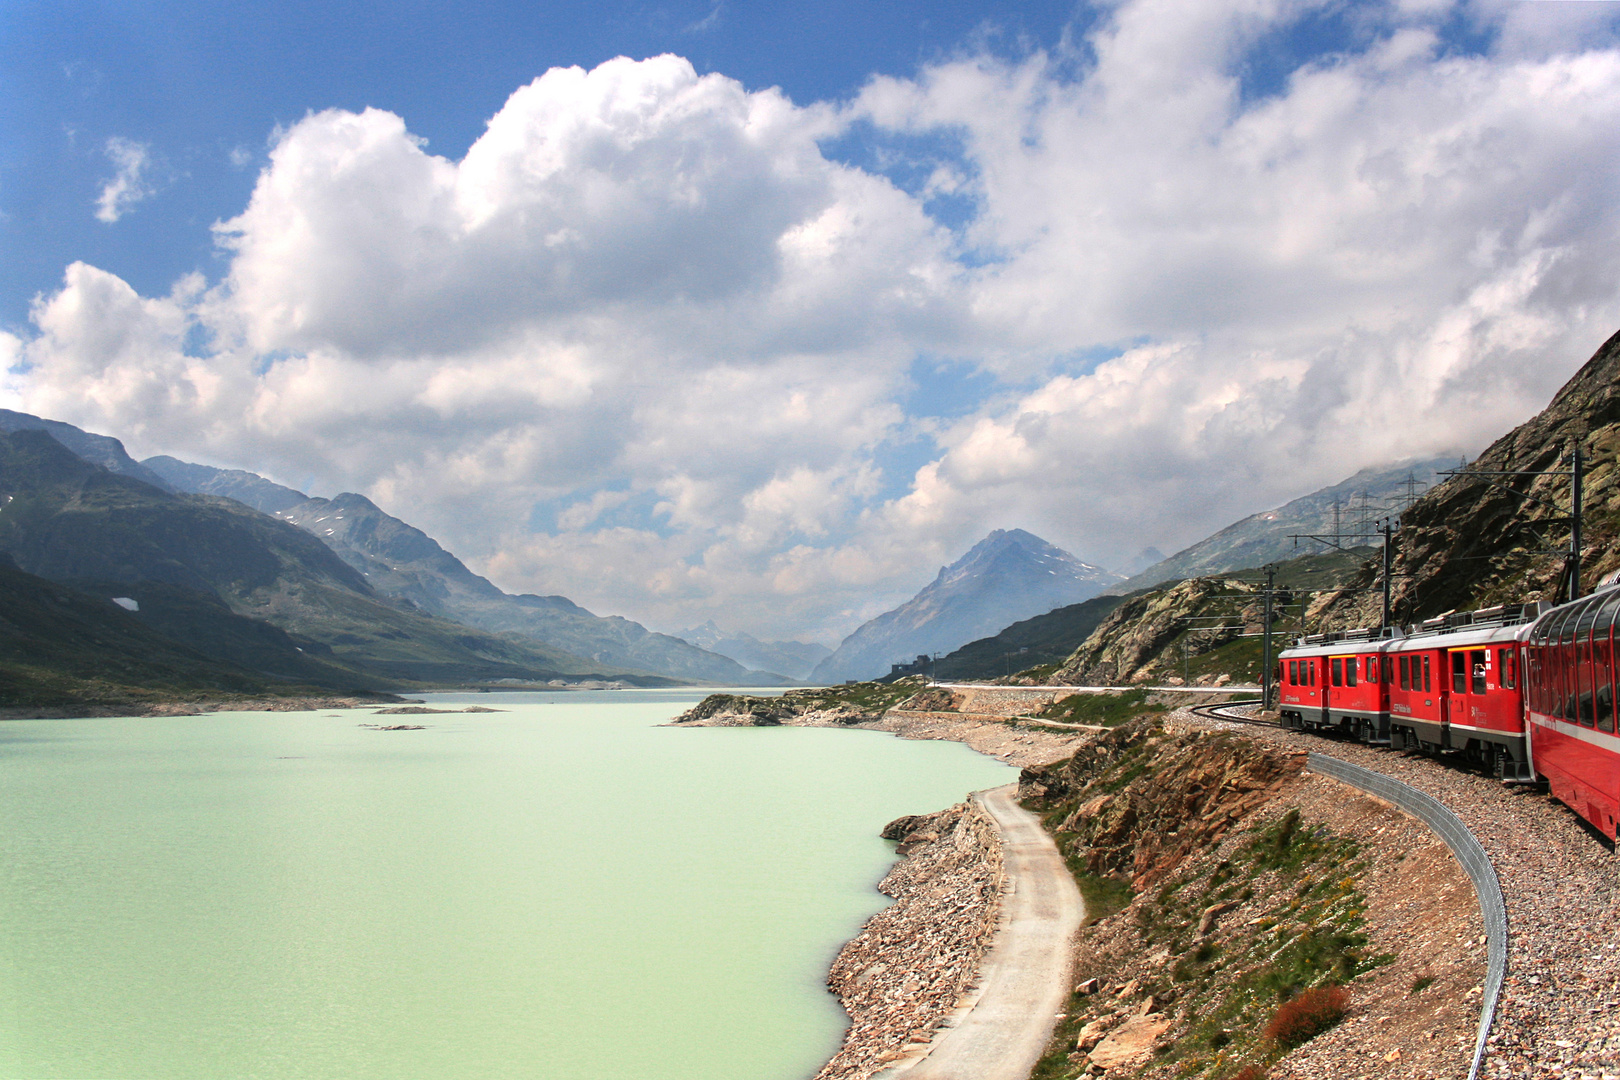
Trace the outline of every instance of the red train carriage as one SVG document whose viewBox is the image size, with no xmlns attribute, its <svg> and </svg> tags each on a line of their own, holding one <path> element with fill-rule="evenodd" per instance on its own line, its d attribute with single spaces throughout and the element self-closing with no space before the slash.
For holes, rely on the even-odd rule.
<svg viewBox="0 0 1620 1080">
<path fill-rule="evenodd" d="M 1544 603 L 1505 606 L 1433 619 L 1410 634 L 1381 638 L 1366 630 L 1305 638 L 1281 654 L 1277 672 L 1283 723 L 1299 729 L 1333 730 L 1395 748 L 1457 753 L 1514 782 L 1547 781 L 1552 794 L 1608 836 L 1620 839 L 1620 696 L 1616 690 L 1616 625 L 1620 620 L 1620 586 L 1556 608 Z"/>
<path fill-rule="evenodd" d="M 1608 836 L 1617 838 L 1617 822 L 1620 818 L 1620 740 L 1617 736 L 1615 673 L 1615 622 L 1620 613 L 1620 588 L 1610 588 L 1554 609 L 1538 619 L 1526 636 L 1523 647 L 1530 746 L 1535 772 L 1546 779 L 1553 794 Z"/>
<path fill-rule="evenodd" d="M 1280 708 L 1284 724 L 1303 730 L 1336 730 L 1376 745 L 1387 744 L 1390 720 L 1387 687 L 1388 669 L 1384 654 L 1392 642 L 1376 637 L 1368 630 L 1308 637 L 1281 654 L 1278 677 Z"/>
<path fill-rule="evenodd" d="M 1395 748 L 1456 751 L 1506 779 L 1526 781 L 1533 779 L 1523 713 L 1523 690 L 1520 668 L 1520 641 L 1530 630 L 1530 620 L 1540 613 L 1541 605 L 1515 605 L 1432 620 L 1411 636 L 1397 639 L 1388 655 L 1392 678 L 1389 686 L 1391 743 Z"/>
</svg>

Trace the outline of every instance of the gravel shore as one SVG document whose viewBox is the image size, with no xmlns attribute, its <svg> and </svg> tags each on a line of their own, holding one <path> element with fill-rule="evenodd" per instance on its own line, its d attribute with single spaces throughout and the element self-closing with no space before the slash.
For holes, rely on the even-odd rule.
<svg viewBox="0 0 1620 1080">
<path fill-rule="evenodd" d="M 1609 845 L 1566 808 L 1535 788 L 1503 786 L 1499 781 L 1417 755 L 1382 750 L 1316 736 L 1213 721 L 1183 710 L 1175 718 L 1189 724 L 1232 729 L 1295 750 L 1307 749 L 1381 772 L 1434 796 L 1459 816 L 1490 854 L 1506 898 L 1509 932 L 1508 972 L 1481 1075 L 1493 1078 L 1562 1078 L 1566 1080 L 1620 1080 L 1620 860 Z"/>
</svg>

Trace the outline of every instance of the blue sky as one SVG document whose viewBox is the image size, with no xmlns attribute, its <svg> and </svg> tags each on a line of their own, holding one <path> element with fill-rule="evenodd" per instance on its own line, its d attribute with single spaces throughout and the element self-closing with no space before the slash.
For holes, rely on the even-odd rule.
<svg viewBox="0 0 1620 1080">
<path fill-rule="evenodd" d="M 1053 44 L 1084 11 L 1071 4 L 988 5 L 953 2 L 657 3 L 348 4 L 304 1 L 254 5 L 189 2 L 82 3 L 73 1 L 0 4 L 0 93 L 9 104 L 0 117 L 0 242 L 0 320 L 25 323 L 30 298 L 58 286 L 63 266 L 78 258 L 114 271 L 145 293 L 160 292 L 186 270 L 220 271 L 209 224 L 238 213 L 253 188 L 271 134 L 314 110 L 374 106 L 403 115 L 434 152 L 459 158 L 513 90 L 554 66 L 593 66 L 619 55 L 641 58 L 671 51 L 688 58 L 699 72 L 721 71 L 752 89 L 779 86 L 798 103 L 851 97 L 873 74 L 907 75 L 924 63 L 982 43 L 1011 53 Z M 151 146 L 153 196 L 113 230 L 89 213 L 111 169 L 103 146 L 115 136 Z"/>
<path fill-rule="evenodd" d="M 1496 0 L 1117 0 L 1104 4 L 397 4 L 5 3 L 0 16 L 0 403 L 122 437 L 133 451 L 251 469 L 322 495 L 355 489 L 430 532 L 509 589 L 556 593 L 663 628 L 698 624 L 829 641 L 905 597 L 992 528 L 1026 528 L 1094 563 L 1121 565 L 1150 545 L 1171 552 L 1246 514 L 1400 457 L 1474 449 L 1530 415 L 1620 323 L 1620 3 Z"/>
</svg>

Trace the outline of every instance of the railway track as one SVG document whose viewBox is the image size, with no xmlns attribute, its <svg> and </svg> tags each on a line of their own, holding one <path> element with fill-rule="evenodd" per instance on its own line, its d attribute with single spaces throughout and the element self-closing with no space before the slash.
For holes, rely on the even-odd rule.
<svg viewBox="0 0 1620 1080">
<path fill-rule="evenodd" d="M 1279 728 L 1282 726 L 1275 721 L 1261 720 L 1229 711 L 1237 708 L 1260 705 L 1260 698 L 1226 702 L 1221 704 L 1188 707 L 1190 712 L 1205 718 L 1266 728 Z"/>
</svg>

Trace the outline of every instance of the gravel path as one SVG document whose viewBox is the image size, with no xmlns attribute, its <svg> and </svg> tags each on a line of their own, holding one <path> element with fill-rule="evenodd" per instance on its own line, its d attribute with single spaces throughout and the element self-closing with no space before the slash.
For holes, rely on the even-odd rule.
<svg viewBox="0 0 1620 1080">
<path fill-rule="evenodd" d="M 930 1053 L 918 1063 L 881 1074 L 880 1080 L 903 1075 L 904 1080 L 1025 1080 L 1044 1051 L 1068 994 L 1073 937 L 1083 919 L 1083 905 L 1073 878 L 1037 818 L 1015 803 L 1016 787 L 1011 785 L 974 796 L 995 820 L 1002 834 L 1006 877 L 1010 887 L 1003 895 L 1003 923 L 980 971 L 982 994 L 966 1015 L 937 1038 Z"/>
<path fill-rule="evenodd" d="M 1563 1078 L 1569 1080 L 1620 1080 L 1620 858 L 1569 810 L 1536 789 L 1503 786 L 1499 781 L 1425 758 L 1309 735 L 1220 722 L 1182 711 L 1175 718 L 1193 725 L 1232 729 L 1295 749 L 1309 749 L 1379 771 L 1432 795 L 1456 813 L 1481 842 L 1495 866 L 1506 900 L 1509 934 L 1508 973 L 1481 1076 L 1493 1078 Z"/>
</svg>

